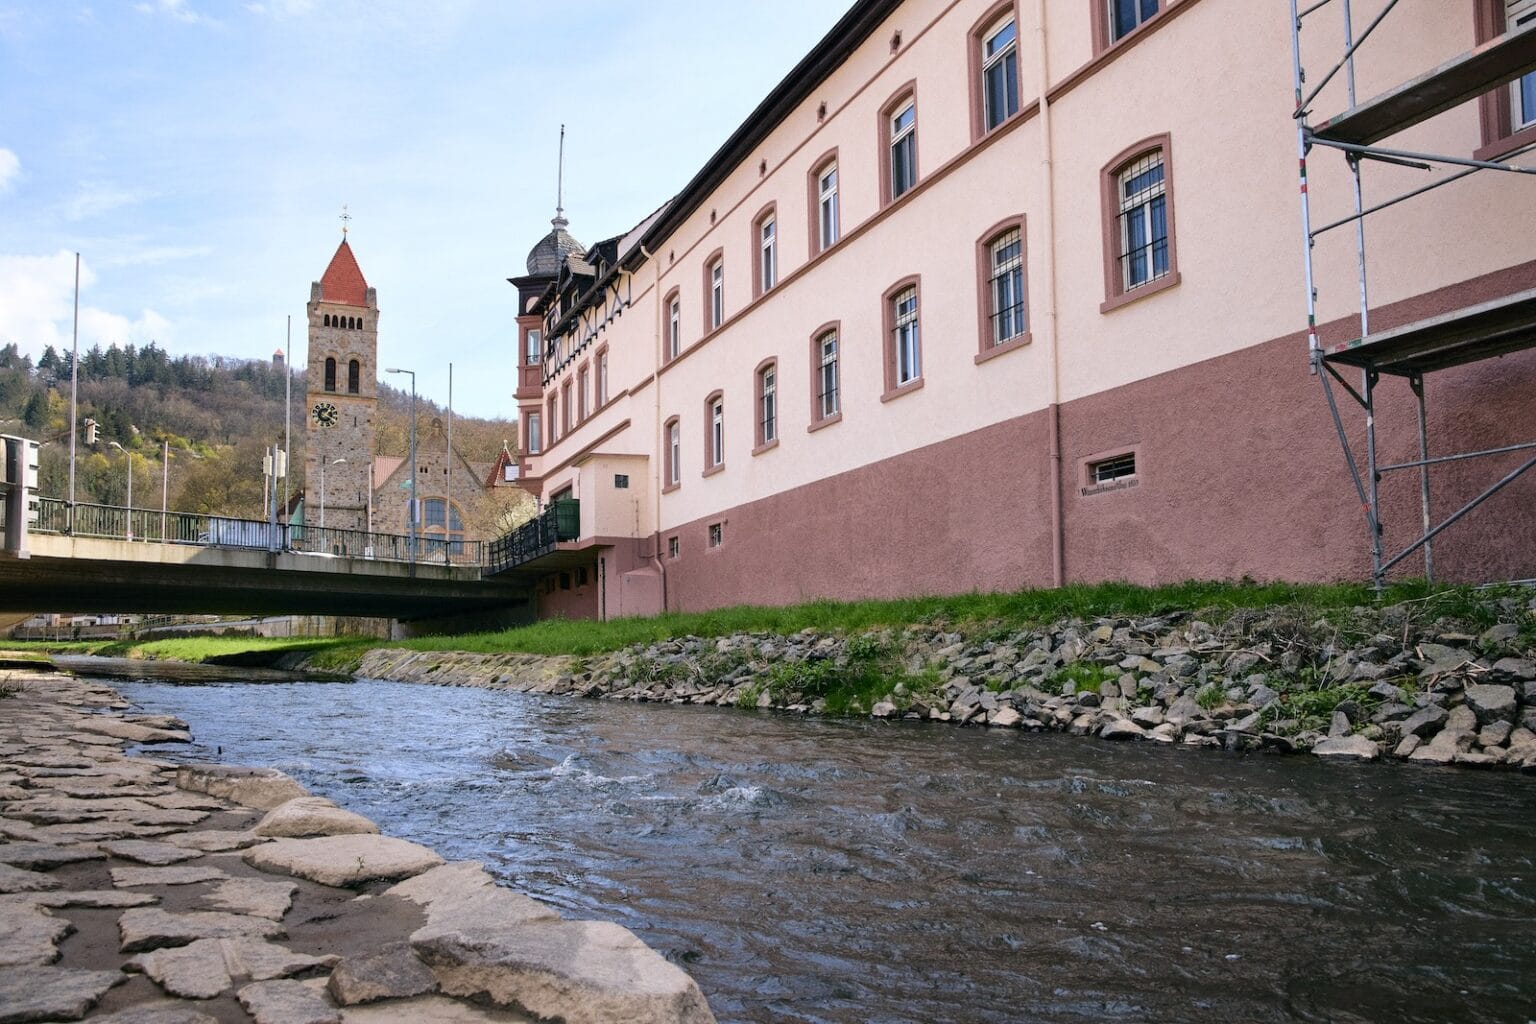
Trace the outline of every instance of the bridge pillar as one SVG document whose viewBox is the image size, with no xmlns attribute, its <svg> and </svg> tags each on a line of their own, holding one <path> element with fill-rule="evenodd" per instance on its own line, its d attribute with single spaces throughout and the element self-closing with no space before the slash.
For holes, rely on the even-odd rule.
<svg viewBox="0 0 1536 1024">
<path fill-rule="evenodd" d="M 39 512 L 39 504 L 35 493 L 38 481 L 39 443 L 22 437 L 1 434 L 4 444 L 4 478 L 0 486 L 4 493 L 5 528 L 3 551 L 18 558 L 30 558 L 27 541 L 28 527 L 36 523 Z"/>
</svg>

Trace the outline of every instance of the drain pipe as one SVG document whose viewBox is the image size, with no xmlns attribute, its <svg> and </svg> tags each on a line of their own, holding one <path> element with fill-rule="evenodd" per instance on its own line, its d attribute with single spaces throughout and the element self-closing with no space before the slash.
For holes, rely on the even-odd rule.
<svg viewBox="0 0 1536 1024">
<path fill-rule="evenodd" d="M 1044 237 L 1046 258 L 1043 262 L 1045 307 L 1041 317 L 1043 338 L 1050 363 L 1048 417 L 1048 438 L 1051 496 L 1051 529 L 1052 587 L 1061 588 L 1066 581 L 1063 494 L 1063 477 L 1060 406 L 1060 360 L 1057 318 L 1057 289 L 1055 268 L 1056 244 L 1054 221 L 1054 171 L 1049 82 L 1045 0 L 1036 0 L 1037 85 L 1039 100 L 1040 133 L 1042 138 L 1040 163 L 1043 197 L 1042 233 Z"/>
<path fill-rule="evenodd" d="M 654 513 L 651 562 L 657 570 L 661 583 L 664 613 L 669 610 L 668 584 L 666 566 L 660 557 L 661 529 L 661 503 L 665 458 L 661 455 L 665 450 L 665 440 L 662 436 L 659 365 L 662 340 L 661 326 L 662 320 L 659 259 L 641 243 L 639 252 L 654 265 L 653 299 L 656 309 L 653 325 L 653 357 L 656 361 L 652 374 L 654 408 L 653 425 L 656 458 L 653 463 L 653 491 Z"/>
</svg>

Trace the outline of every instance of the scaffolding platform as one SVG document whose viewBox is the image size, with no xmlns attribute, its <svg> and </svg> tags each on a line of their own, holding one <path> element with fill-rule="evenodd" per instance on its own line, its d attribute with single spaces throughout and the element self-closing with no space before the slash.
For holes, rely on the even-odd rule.
<svg viewBox="0 0 1536 1024">
<path fill-rule="evenodd" d="M 1311 134 L 1316 139 L 1356 145 L 1369 145 L 1488 92 L 1536 69 L 1536 23 L 1497 37 L 1425 73 L 1311 127 Z"/>
<path fill-rule="evenodd" d="M 1324 359 L 1330 363 L 1350 365 L 1380 373 L 1413 378 L 1431 372 L 1536 347 L 1536 288 L 1324 348 Z"/>
</svg>

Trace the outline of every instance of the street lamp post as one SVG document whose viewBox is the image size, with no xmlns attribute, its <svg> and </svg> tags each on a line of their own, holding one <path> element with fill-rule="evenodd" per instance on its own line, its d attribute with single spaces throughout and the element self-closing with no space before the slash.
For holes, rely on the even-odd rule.
<svg viewBox="0 0 1536 1024">
<path fill-rule="evenodd" d="M 109 445 L 123 452 L 125 456 L 127 484 L 125 516 L 125 532 L 126 540 L 130 542 L 133 540 L 132 524 L 132 453 L 118 442 L 112 441 Z"/>
<path fill-rule="evenodd" d="M 410 482 L 409 541 L 409 559 L 413 567 L 417 557 L 417 526 L 418 508 L 417 479 L 417 406 L 415 371 L 401 368 L 386 368 L 386 372 L 392 374 L 410 374 L 412 394 L 409 449 L 409 456 L 411 465 Z"/>
<path fill-rule="evenodd" d="M 327 462 L 323 459 L 320 466 L 321 472 L 320 509 L 320 519 L 319 526 L 323 531 L 325 528 L 325 502 L 326 488 L 325 481 Z M 343 464 L 348 461 L 344 458 L 338 458 L 330 461 L 329 465 Z"/>
<path fill-rule="evenodd" d="M 162 464 L 162 496 L 161 527 L 161 543 L 167 541 L 166 531 L 168 506 L 168 483 L 169 445 L 168 439 L 163 439 Z"/>
</svg>

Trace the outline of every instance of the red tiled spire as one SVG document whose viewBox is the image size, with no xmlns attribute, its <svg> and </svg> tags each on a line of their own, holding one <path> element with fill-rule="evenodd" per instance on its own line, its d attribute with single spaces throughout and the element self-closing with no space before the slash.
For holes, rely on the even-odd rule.
<svg viewBox="0 0 1536 1024">
<path fill-rule="evenodd" d="M 362 307 L 367 305 L 366 295 L 368 286 L 347 241 L 344 237 L 320 281 L 323 301 Z"/>
</svg>

